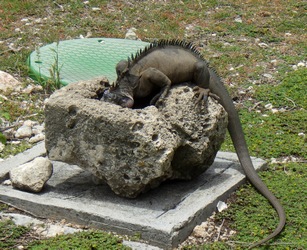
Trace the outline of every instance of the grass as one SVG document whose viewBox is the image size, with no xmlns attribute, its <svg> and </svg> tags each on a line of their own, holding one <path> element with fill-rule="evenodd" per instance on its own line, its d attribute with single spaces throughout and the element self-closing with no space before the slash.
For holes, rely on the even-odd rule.
<svg viewBox="0 0 307 250">
<path fill-rule="evenodd" d="M 138 37 L 146 42 L 159 38 L 176 38 L 194 41 L 204 56 L 223 78 L 232 96 L 238 103 L 238 108 L 251 155 L 268 159 L 275 158 L 277 163 L 268 165 L 268 170 L 260 173 L 261 177 L 285 207 L 287 218 L 286 228 L 279 237 L 269 242 L 271 246 L 262 247 L 258 249 L 306 249 L 306 200 L 306 165 L 307 153 L 306 148 L 307 100 L 307 72 L 306 68 L 293 69 L 293 65 L 306 60 L 307 38 L 305 25 L 307 21 L 306 11 L 307 7 L 306 1 L 223 0 L 191 1 L 106 1 L 90 0 L 87 4 L 82 1 L 74 1 L 0 0 L 0 69 L 14 75 L 25 86 L 32 82 L 28 78 L 28 69 L 25 62 L 31 51 L 45 44 L 74 38 L 91 33 L 93 37 L 110 37 L 123 38 L 128 28 L 135 27 Z M 265 199 L 247 183 L 229 198 L 229 209 L 217 216 L 217 224 L 226 219 L 227 226 L 237 231 L 236 235 L 228 241 L 188 246 L 187 249 L 245 249 L 245 242 L 253 242 L 266 236 L 273 230 L 277 223 L 276 214 Z M 27 234 L 27 230 L 10 225 L 0 224 L 0 232 L 6 232 L 7 227 L 11 227 L 12 238 L 9 233 L 1 236 L 0 244 L 12 244 L 0 246 L 1 249 L 8 249 L 20 242 L 26 234 L 30 239 L 26 241 L 30 249 L 67 249 L 66 242 L 82 246 L 83 241 L 94 249 L 109 246 L 120 247 L 120 240 L 112 238 L 113 236 L 96 231 L 48 240 L 35 241 Z M 47 85 L 55 82 L 61 66 L 55 63 L 51 73 L 54 77 L 53 82 L 41 82 L 46 91 L 30 94 L 0 93 L 8 99 L 0 98 L 0 129 L 2 125 L 1 119 L 12 122 L 29 117 L 42 122 L 44 118 L 42 107 L 47 92 L 51 89 Z M 1 158 L 22 151 L 31 146 L 25 142 L 18 146 L 9 145 L 0 133 L 0 141 L 6 143 L 4 151 L 0 153 Z M 234 150 L 228 136 L 223 146 L 223 150 Z M 268 103 L 272 105 L 274 112 L 267 108 Z M 270 74 L 272 78 L 266 79 L 263 74 Z M 235 21 L 239 16 L 242 22 Z M 101 9 L 94 12 L 93 7 Z M 261 48 L 260 43 L 266 43 Z"/>
<path fill-rule="evenodd" d="M 1 230 L 0 231 L 0 249 L 13 249 L 16 245 L 29 231 L 29 229 L 23 226 L 17 226 L 10 220 L 3 220 L 5 221 L 0 221 L 0 226 Z"/>
<path fill-rule="evenodd" d="M 44 249 L 53 250 L 63 249 L 86 250 L 102 250 L 106 249 L 115 250 L 127 250 L 132 248 L 127 247 L 122 244 L 122 240 L 109 233 L 106 233 L 101 231 L 97 231 L 89 230 L 91 231 L 81 232 L 76 233 L 73 235 L 66 235 L 58 236 L 54 238 L 51 238 L 47 240 L 40 240 L 34 241 L 28 245 L 28 248 L 34 250 L 46 250 Z"/>
</svg>

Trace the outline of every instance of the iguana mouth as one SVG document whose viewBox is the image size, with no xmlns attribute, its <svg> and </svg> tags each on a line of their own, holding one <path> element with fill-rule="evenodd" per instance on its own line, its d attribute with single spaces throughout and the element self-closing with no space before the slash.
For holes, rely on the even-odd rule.
<svg viewBox="0 0 307 250">
<path fill-rule="evenodd" d="M 119 104 L 123 107 L 132 108 L 134 104 L 134 100 L 131 98 L 127 97 L 123 97 L 122 100 L 122 104 Z"/>
</svg>

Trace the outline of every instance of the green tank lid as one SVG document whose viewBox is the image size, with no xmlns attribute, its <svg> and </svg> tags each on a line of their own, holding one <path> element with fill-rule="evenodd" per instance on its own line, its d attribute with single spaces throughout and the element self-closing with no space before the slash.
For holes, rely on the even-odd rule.
<svg viewBox="0 0 307 250">
<path fill-rule="evenodd" d="M 103 76 L 107 77 L 110 83 L 116 80 L 116 76 L 115 65 L 121 60 L 126 59 L 132 54 L 136 53 L 139 49 L 143 49 L 148 43 L 140 41 L 122 39 L 106 38 L 88 38 L 84 39 L 79 39 L 62 41 L 44 46 L 31 53 L 28 59 L 28 63 L 30 68 L 30 73 L 31 77 L 36 78 L 40 77 L 46 79 L 51 78 L 51 74 L 50 71 L 56 63 L 56 58 L 58 55 L 58 64 L 60 75 L 60 82 L 64 85 L 82 80 L 88 80 L 97 77 Z"/>
</svg>

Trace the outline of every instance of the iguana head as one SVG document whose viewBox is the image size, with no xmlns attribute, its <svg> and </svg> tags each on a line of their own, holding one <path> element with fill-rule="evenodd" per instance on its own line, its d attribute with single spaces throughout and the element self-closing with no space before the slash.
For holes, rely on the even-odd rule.
<svg viewBox="0 0 307 250">
<path fill-rule="evenodd" d="M 104 101 L 112 103 L 119 105 L 123 107 L 132 108 L 134 101 L 132 97 L 121 93 L 119 89 L 113 89 L 111 86 L 111 88 L 105 91 L 103 97 L 103 101 Z"/>
<path fill-rule="evenodd" d="M 104 101 L 112 103 L 119 105 L 123 107 L 132 108 L 133 104 L 134 104 L 133 93 L 134 88 L 138 85 L 139 77 L 131 74 L 129 73 L 128 69 L 126 69 L 119 75 L 116 81 L 109 89 L 104 92 L 103 97 L 103 101 Z"/>
</svg>

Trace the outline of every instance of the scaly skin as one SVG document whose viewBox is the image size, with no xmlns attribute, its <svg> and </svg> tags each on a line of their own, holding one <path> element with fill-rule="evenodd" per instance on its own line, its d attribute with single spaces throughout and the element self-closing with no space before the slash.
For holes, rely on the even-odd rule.
<svg viewBox="0 0 307 250">
<path fill-rule="evenodd" d="M 162 101 L 166 97 L 171 86 L 173 84 L 189 81 L 196 83 L 197 87 L 194 88 L 195 94 L 197 98 L 197 102 L 206 101 L 209 95 L 215 97 L 228 113 L 228 129 L 241 165 L 247 177 L 251 183 L 262 195 L 266 197 L 277 212 L 279 217 L 279 223 L 274 232 L 262 240 L 251 245 L 249 248 L 253 248 L 262 244 L 273 238 L 281 232 L 285 225 L 286 217 L 284 210 L 280 203 L 263 182 L 258 175 L 253 166 L 248 150 L 240 120 L 231 98 L 228 93 L 223 83 L 214 70 L 208 67 L 207 63 L 195 49 L 193 45 L 177 41 L 162 41 L 157 44 L 152 45 L 144 51 L 140 51 L 136 56 L 132 58 L 132 62 L 126 61 L 120 61 L 116 68 L 118 76 L 116 86 L 109 89 L 104 95 L 103 100 L 114 103 L 125 107 L 132 108 L 134 103 L 134 98 L 147 97 L 156 87 L 161 90 L 159 94 L 153 98 L 151 105 Z"/>
<path fill-rule="evenodd" d="M 242 167 L 247 177 L 251 183 L 262 195 L 266 197 L 277 212 L 279 217 L 279 223 L 274 232 L 262 240 L 251 245 L 250 245 L 249 249 L 253 248 L 262 244 L 268 241 L 276 236 L 281 232 L 285 225 L 286 220 L 286 216 L 284 210 L 282 206 L 278 200 L 261 180 L 254 168 L 249 154 L 243 131 L 240 120 L 238 114 L 230 97 L 222 82 L 213 70 L 209 69 L 210 73 L 210 83 L 209 87 L 210 91 L 219 97 L 219 102 L 224 108 L 228 114 L 228 129 L 237 154 Z M 196 90 L 196 94 L 199 98 L 202 94 L 202 88 Z"/>
</svg>

